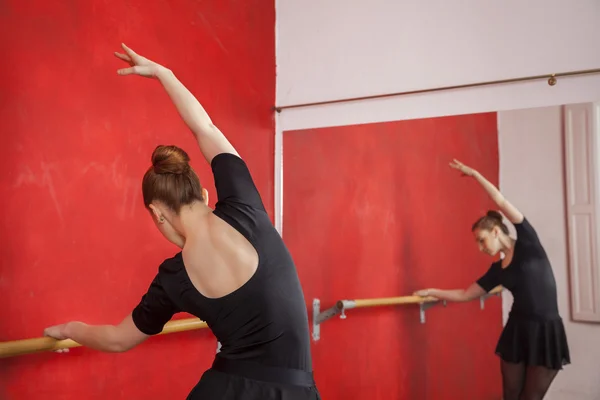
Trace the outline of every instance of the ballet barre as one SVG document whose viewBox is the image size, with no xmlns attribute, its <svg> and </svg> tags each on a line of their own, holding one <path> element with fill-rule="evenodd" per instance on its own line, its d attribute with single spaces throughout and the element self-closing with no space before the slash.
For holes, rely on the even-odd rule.
<svg viewBox="0 0 600 400">
<path fill-rule="evenodd" d="M 29 354 L 73 348 L 81 346 L 80 344 L 70 339 L 62 340 L 58 340 L 48 337 L 35 338 L 3 342 L 0 342 L 0 358 L 5 358 Z M 162 331 L 159 335 L 174 333 L 207 328 L 207 323 L 197 318 L 188 318 L 184 319 L 173 320 L 166 323 Z"/>
<path fill-rule="evenodd" d="M 313 340 L 318 341 L 320 337 L 320 324 L 329 319 L 339 314 L 341 319 L 346 319 L 345 311 L 350 309 L 358 308 L 396 305 L 419 304 L 420 310 L 420 322 L 425 324 L 425 311 L 431 307 L 438 305 L 440 301 L 432 297 L 406 296 L 400 297 L 347 300 L 339 300 L 333 307 L 321 312 L 319 299 L 313 299 Z M 58 340 L 48 337 L 37 338 L 0 342 L 0 358 L 6 358 L 35 353 L 54 351 L 79 347 L 80 344 L 70 339 Z M 207 328 L 207 323 L 197 318 L 189 318 L 169 321 L 164 327 L 160 335 Z M 503 288 L 499 286 L 480 298 L 480 307 L 484 310 L 484 301 L 492 295 L 500 295 Z M 444 300 L 441 304 L 447 305 Z"/>
<path fill-rule="evenodd" d="M 377 298 L 367 299 L 343 300 L 338 300 L 334 306 L 321 312 L 320 299 L 315 298 L 313 301 L 313 328 L 312 337 L 314 341 L 320 340 L 320 325 L 324 322 L 339 314 L 341 319 L 346 319 L 346 311 L 350 309 L 372 307 L 415 304 L 418 304 L 420 309 L 420 323 L 425 324 L 425 311 L 430 308 L 441 303 L 446 306 L 447 301 L 441 301 L 433 297 L 407 296 L 400 297 Z M 499 296 L 502 292 L 503 288 L 499 286 L 480 297 L 480 307 L 483 311 L 485 302 L 490 296 Z"/>
</svg>

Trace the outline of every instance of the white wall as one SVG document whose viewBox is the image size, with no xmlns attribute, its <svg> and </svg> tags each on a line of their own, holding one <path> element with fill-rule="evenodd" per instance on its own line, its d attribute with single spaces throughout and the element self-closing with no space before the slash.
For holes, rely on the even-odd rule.
<svg viewBox="0 0 600 400">
<path fill-rule="evenodd" d="M 570 318 L 568 276 L 564 170 L 562 132 L 562 107 L 551 107 L 500 112 L 498 116 L 499 134 L 500 184 L 501 191 L 528 217 L 537 231 L 547 251 L 552 263 L 558 287 L 559 307 L 566 327 L 571 353 L 572 364 L 564 369 L 557 377 L 548 396 L 548 400 L 600 400 L 600 324 L 573 323 Z M 512 301 L 508 295 L 504 300 L 504 318 L 506 318 Z"/>
<path fill-rule="evenodd" d="M 503 1 L 459 0 L 397 1 L 381 0 L 309 0 L 299 1 L 277 0 L 277 106 L 352 97 L 577 70 L 600 68 L 600 54 L 597 44 L 600 33 L 600 0 L 579 0 L 572 2 L 561 0 L 507 0 Z M 574 78 L 561 78 L 556 86 L 550 88 L 545 80 L 492 87 L 466 89 L 344 104 L 284 110 L 278 120 L 280 130 L 385 121 L 543 106 L 596 100 L 600 91 L 600 74 Z"/>
</svg>

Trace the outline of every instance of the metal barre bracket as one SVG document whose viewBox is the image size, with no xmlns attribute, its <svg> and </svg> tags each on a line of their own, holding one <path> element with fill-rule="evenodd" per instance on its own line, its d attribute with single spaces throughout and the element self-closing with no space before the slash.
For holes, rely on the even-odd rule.
<svg viewBox="0 0 600 400">
<path fill-rule="evenodd" d="M 480 307 L 482 311 L 485 307 L 485 301 L 489 298 L 493 296 L 497 296 L 500 297 L 502 293 L 502 291 L 499 291 L 501 292 L 490 294 L 492 293 L 487 293 L 480 297 Z"/>
<path fill-rule="evenodd" d="M 354 301 L 345 300 L 343 301 L 339 301 L 332 307 L 322 312 L 320 308 L 320 300 L 316 298 L 313 301 L 313 328 L 312 337 L 314 341 L 318 341 L 320 338 L 320 326 L 324 321 L 328 320 L 341 313 L 340 319 L 346 319 L 345 309 L 354 308 L 355 306 Z"/>
<path fill-rule="evenodd" d="M 433 302 L 426 302 L 420 303 L 420 321 L 422 325 L 426 322 L 425 315 L 425 311 L 430 308 L 440 303 L 440 301 L 437 301 Z M 442 303 L 445 308 L 447 304 L 447 303 L 444 299 Z"/>
</svg>

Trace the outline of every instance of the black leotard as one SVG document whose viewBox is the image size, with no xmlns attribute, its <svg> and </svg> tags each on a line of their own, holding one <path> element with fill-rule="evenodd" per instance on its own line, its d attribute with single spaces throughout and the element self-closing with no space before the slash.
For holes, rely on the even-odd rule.
<svg viewBox="0 0 600 400">
<path fill-rule="evenodd" d="M 188 276 L 180 253 L 163 262 L 147 292 L 133 312 L 133 320 L 140 331 L 150 335 L 159 333 L 176 312 L 187 312 L 206 321 L 222 346 L 218 357 L 256 362 L 264 365 L 312 372 L 307 307 L 294 263 L 281 237 L 271 222 L 245 163 L 240 157 L 227 153 L 220 153 L 211 162 L 218 198 L 214 214 L 236 229 L 251 243 L 258 253 L 259 261 L 257 270 L 250 280 L 239 289 L 221 298 L 213 299 L 205 297 L 196 290 Z"/>
<path fill-rule="evenodd" d="M 549 259 L 534 229 L 526 218 L 520 223 L 514 224 L 517 232 L 517 239 L 514 246 L 513 258 L 507 267 L 502 268 L 501 261 L 493 263 L 485 275 L 480 278 L 477 282 L 484 290 L 489 291 L 500 284 L 512 293 L 514 300 L 511 314 L 522 316 L 555 318 L 559 316 L 557 300 L 557 291 L 555 279 Z"/>
</svg>

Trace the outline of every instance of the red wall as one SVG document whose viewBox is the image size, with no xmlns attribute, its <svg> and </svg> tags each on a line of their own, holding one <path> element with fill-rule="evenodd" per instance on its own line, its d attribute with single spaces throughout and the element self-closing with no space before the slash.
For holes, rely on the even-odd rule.
<svg viewBox="0 0 600 400">
<path fill-rule="evenodd" d="M 470 225 L 492 205 L 478 185 L 448 167 L 454 157 L 475 167 L 497 185 L 498 175 L 497 125 L 495 113 L 444 118 L 284 132 L 284 206 L 283 235 L 296 260 L 309 308 L 313 298 L 320 298 L 323 309 L 332 306 L 336 300 L 409 295 L 415 290 L 428 287 L 461 288 L 470 284 L 488 268 L 491 260 L 479 253 L 470 231 Z M 494 297 L 481 312 L 478 302 L 435 307 L 426 313 L 426 324 L 420 324 L 417 306 L 349 310 L 346 320 L 335 318 L 321 325 L 321 338 L 313 347 L 316 378 L 324 399 L 411 399 L 451 400 L 460 399 L 497 400 L 501 394 L 499 365 L 493 350 L 501 330 L 501 301 Z"/>
<path fill-rule="evenodd" d="M 39 337 L 46 326 L 75 319 L 93 323 L 117 323 L 136 305 L 163 260 L 178 251 L 159 235 L 141 201 L 141 180 L 156 144 L 175 144 L 185 148 L 215 201 L 211 172 L 159 83 L 137 77 L 118 77 L 115 71 L 123 65 L 112 55 L 122 41 L 152 59 L 167 64 L 205 105 L 218 126 L 227 134 L 249 164 L 268 210 L 272 212 L 274 125 L 272 111 L 275 93 L 274 1 L 257 0 L 237 1 L 104 1 L 6 0 L 0 6 L 0 35 L 3 39 L 3 61 L 0 71 L 0 130 L 2 137 L 0 195 L 2 199 L 0 277 L 0 341 Z M 213 359 L 217 344 L 208 330 L 154 338 L 128 353 L 112 355 L 79 348 L 68 354 L 29 355 L 0 361 L 0 399 L 151 399 L 184 398 Z"/>
</svg>

